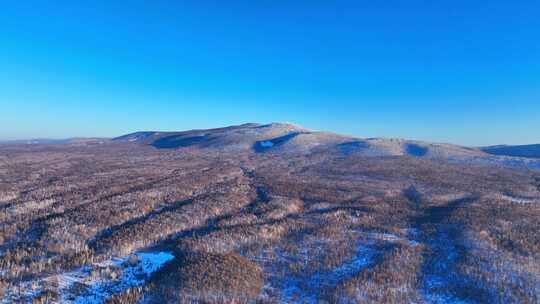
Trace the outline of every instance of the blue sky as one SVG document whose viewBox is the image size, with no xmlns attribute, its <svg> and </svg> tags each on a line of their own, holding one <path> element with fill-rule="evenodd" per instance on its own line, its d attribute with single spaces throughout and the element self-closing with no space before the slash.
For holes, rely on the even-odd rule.
<svg viewBox="0 0 540 304">
<path fill-rule="evenodd" d="M 76 136 L 115 136 L 138 130 L 177 130 L 214 127 L 249 122 L 287 121 L 312 128 L 365 137 L 400 137 L 471 145 L 540 143 L 540 1 L 463 1 L 341 1 L 265 1 L 43 1 L 21 1 L 5 0 L 0 11 L 0 139 L 37 138 L 58 138 Z"/>
</svg>

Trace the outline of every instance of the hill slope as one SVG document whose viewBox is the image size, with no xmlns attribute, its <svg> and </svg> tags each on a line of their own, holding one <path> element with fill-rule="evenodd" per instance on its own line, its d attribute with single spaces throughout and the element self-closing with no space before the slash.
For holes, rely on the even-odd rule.
<svg viewBox="0 0 540 304">
<path fill-rule="evenodd" d="M 495 155 L 499 155 L 519 157 L 534 158 L 540 158 L 540 144 L 533 144 L 531 145 L 516 145 L 512 146 L 508 145 L 503 145 L 484 147 L 480 149 L 487 153 Z"/>
<path fill-rule="evenodd" d="M 540 171 L 532 169 L 533 159 L 490 155 L 473 148 L 396 139 L 365 139 L 309 130 L 289 124 L 249 124 L 224 128 L 178 132 L 138 132 L 98 145 L 0 145 L 0 303 L 540 303 L 540 233 L 540 183 Z"/>
<path fill-rule="evenodd" d="M 386 155 L 407 155 L 419 157 L 428 156 L 439 156 L 462 155 L 477 156 L 486 155 L 481 150 L 446 144 L 434 144 L 425 142 L 396 139 L 379 139 L 375 138 L 365 139 L 339 135 L 334 133 L 309 130 L 296 125 L 280 123 L 273 123 L 264 125 L 251 123 L 241 125 L 215 129 L 182 131 L 183 132 L 137 132 L 114 138 L 113 141 L 132 142 L 149 145 L 162 149 L 186 148 L 190 147 L 199 148 L 210 148 L 230 150 L 251 150 L 255 152 L 268 152 L 272 151 L 289 152 L 297 152 L 320 151 L 326 149 L 347 154 L 357 153 L 365 155 L 381 156 Z"/>
<path fill-rule="evenodd" d="M 296 125 L 281 123 L 262 124 L 251 123 L 240 125 L 214 129 L 185 131 L 179 132 L 138 132 L 118 137 L 112 140 L 118 142 L 127 142 L 152 146 L 159 149 L 213 150 L 217 153 L 230 151 L 240 153 L 262 153 L 292 155 L 304 155 L 316 153 L 326 155 L 331 154 L 345 157 L 353 155 L 371 157 L 405 156 L 481 165 L 496 165 L 540 169 L 540 160 L 531 160 L 487 153 L 493 151 L 449 144 L 400 139 L 370 138 L 359 138 L 341 135 L 329 132 L 314 131 Z"/>
</svg>

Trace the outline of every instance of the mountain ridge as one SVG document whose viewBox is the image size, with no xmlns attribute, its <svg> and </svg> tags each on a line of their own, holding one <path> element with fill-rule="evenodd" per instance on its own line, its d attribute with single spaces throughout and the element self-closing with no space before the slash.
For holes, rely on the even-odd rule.
<svg viewBox="0 0 540 304">
<path fill-rule="evenodd" d="M 191 130 L 174 132 L 148 131 L 140 131 L 120 136 L 112 139 L 113 141 L 134 142 L 153 146 L 159 149 L 167 149 L 197 147 L 202 148 L 229 148 L 243 150 L 250 149 L 256 152 L 263 152 L 280 150 L 280 152 L 305 152 L 326 149 L 336 149 L 347 154 L 359 152 L 368 155 L 408 155 L 418 157 L 443 154 L 458 155 L 486 155 L 479 149 L 450 144 L 425 142 L 416 140 L 376 138 L 365 138 L 343 135 L 331 132 L 310 130 L 297 125 L 286 123 L 277 123 L 263 124 L 249 123 L 221 128 Z"/>
<path fill-rule="evenodd" d="M 508 167 L 515 167 L 540 169 L 540 161 L 534 158 L 492 153 L 492 151 L 476 147 L 470 147 L 446 143 L 435 143 L 423 141 L 394 138 L 365 138 L 342 135 L 330 132 L 310 130 L 297 125 L 286 123 L 272 123 L 268 124 L 249 123 L 238 125 L 209 129 L 200 129 L 175 132 L 147 131 L 136 132 L 113 138 L 111 142 L 122 142 L 146 145 L 157 149 L 184 150 L 202 149 L 215 151 L 221 153 L 266 153 L 293 156 L 313 154 L 330 155 L 373 157 L 409 157 L 476 165 L 494 165 Z"/>
<path fill-rule="evenodd" d="M 526 145 L 499 145 L 483 147 L 482 146 L 481 150 L 487 153 L 495 155 L 501 155 L 518 157 L 535 158 L 540 158 L 540 144 L 530 144 Z"/>
</svg>

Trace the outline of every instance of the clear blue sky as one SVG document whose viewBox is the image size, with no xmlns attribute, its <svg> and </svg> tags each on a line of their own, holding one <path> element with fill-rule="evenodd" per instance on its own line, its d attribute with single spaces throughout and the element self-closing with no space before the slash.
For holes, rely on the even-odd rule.
<svg viewBox="0 0 540 304">
<path fill-rule="evenodd" d="M 540 4 L 539 0 L 373 1 L 312 0 L 284 1 L 25 1 L 3 0 L 0 12 L 0 139 L 85 136 L 115 136 L 138 130 L 176 130 L 213 127 L 250 122 L 288 121 L 312 128 L 365 137 L 400 137 L 472 145 L 532 143 L 540 142 Z"/>
</svg>

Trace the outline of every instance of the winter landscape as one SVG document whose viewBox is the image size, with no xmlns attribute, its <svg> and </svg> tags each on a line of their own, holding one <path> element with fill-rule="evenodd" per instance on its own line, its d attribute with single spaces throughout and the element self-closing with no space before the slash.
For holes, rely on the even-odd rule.
<svg viewBox="0 0 540 304">
<path fill-rule="evenodd" d="M 0 304 L 493 304 L 540 304 L 540 0 L 492 0 L 290 1 L 118 0 L 114 1 L 42 0 L 3 0 L 0 9 Z"/>
<path fill-rule="evenodd" d="M 175 132 L 140 132 L 109 139 L 81 139 L 58 142 L 7 143 L 0 145 L 0 303 L 540 303 L 540 158 L 491 154 L 490 149 L 395 139 L 359 138 L 309 130 L 292 124 L 274 123 L 270 124 L 247 124 L 216 129 Z"/>
</svg>

